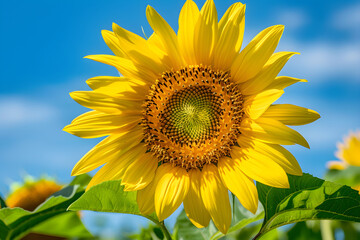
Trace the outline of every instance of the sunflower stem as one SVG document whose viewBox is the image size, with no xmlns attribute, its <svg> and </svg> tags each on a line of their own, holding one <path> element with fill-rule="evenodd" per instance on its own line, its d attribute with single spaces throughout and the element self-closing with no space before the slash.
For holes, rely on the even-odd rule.
<svg viewBox="0 0 360 240">
<path fill-rule="evenodd" d="M 321 220 L 320 222 L 320 226 L 322 237 L 323 240 L 334 240 L 334 237 L 333 232 L 331 228 L 331 220 Z"/>
<path fill-rule="evenodd" d="M 168 230 L 165 225 L 164 221 L 160 221 L 159 224 L 159 225 L 161 229 L 164 234 L 166 240 L 172 240 L 172 238 Z"/>
</svg>

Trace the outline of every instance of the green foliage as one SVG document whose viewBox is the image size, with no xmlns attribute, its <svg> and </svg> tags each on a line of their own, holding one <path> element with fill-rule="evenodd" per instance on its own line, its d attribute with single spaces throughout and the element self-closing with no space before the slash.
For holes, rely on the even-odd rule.
<svg viewBox="0 0 360 240">
<path fill-rule="evenodd" d="M 76 176 L 71 182 L 69 185 L 78 185 L 82 187 L 86 187 L 92 178 L 90 175 L 86 174 L 83 174 Z"/>
<path fill-rule="evenodd" d="M 161 229 L 161 228 L 156 225 L 150 224 L 149 227 L 145 228 L 142 228 L 139 234 L 134 234 L 129 236 L 129 238 L 133 239 L 142 240 L 160 240 L 164 239 L 164 235 Z"/>
<path fill-rule="evenodd" d="M 354 187 L 360 185 L 360 167 L 352 166 L 350 166 L 343 170 L 330 170 L 326 173 L 325 178 L 326 180 Z"/>
<path fill-rule="evenodd" d="M 79 216 L 77 212 L 65 212 L 49 219 L 31 229 L 31 232 L 37 233 L 54 236 L 69 238 L 73 237 L 90 239 L 92 236 L 85 227 L 82 223 Z"/>
<path fill-rule="evenodd" d="M 4 200 L 1 196 L 0 194 L 0 208 L 4 208 L 7 207 L 6 202 Z"/>
<path fill-rule="evenodd" d="M 295 176 L 289 175 L 290 189 L 282 189 L 271 187 L 257 182 L 257 187 L 259 194 L 259 198 L 264 207 L 265 212 L 265 216 L 262 228 L 255 238 L 257 238 L 269 231 L 283 225 L 296 222 L 310 220 L 333 219 L 360 222 L 360 196 L 358 192 L 349 187 L 326 181 L 312 176 L 307 173 L 302 176 Z"/>
<path fill-rule="evenodd" d="M 211 236 L 217 232 L 217 230 L 212 222 L 210 222 L 209 226 L 205 228 L 196 228 L 191 222 L 186 215 L 185 211 L 183 210 L 178 217 L 176 221 L 176 223 L 174 227 L 174 238 L 178 240 L 185 240 L 189 239 L 196 240 L 206 240 L 211 238 Z"/>
<path fill-rule="evenodd" d="M 28 211 L 21 208 L 4 208 L 0 209 L 0 239 L 11 239 L 11 240 L 20 238 L 29 232 L 34 230 L 39 233 L 44 233 L 67 237 L 85 237 L 89 238 L 92 236 L 82 224 L 76 213 L 66 213 L 69 205 L 81 196 L 84 192 L 83 186 L 75 185 L 70 185 L 55 193 L 33 211 Z"/>
<path fill-rule="evenodd" d="M 69 186 L 61 190 L 52 196 L 45 202 L 32 212 L 25 210 L 21 208 L 4 208 L 0 209 L 0 219 L 9 230 L 0 232 L 6 232 L 1 235 L 6 236 L 4 239 L 15 239 L 27 233 L 30 229 L 52 217 L 56 216 L 62 213 L 66 212 L 67 207 L 75 200 L 81 196 L 83 192 L 78 186 Z"/>
<path fill-rule="evenodd" d="M 321 234 L 319 221 L 309 221 L 307 222 L 299 222 L 294 225 L 287 233 L 287 235 L 288 239 L 295 240 L 321 240 L 322 238 Z"/>
<path fill-rule="evenodd" d="M 9 231 L 9 229 L 1 219 L 0 222 L 0 239 L 6 239 L 7 234 Z"/>
<path fill-rule="evenodd" d="M 340 229 L 344 232 L 344 240 L 347 240 L 360 239 L 360 225 L 359 223 L 347 222 L 342 221 L 334 223 L 338 226 L 333 227 L 335 228 Z"/>
<path fill-rule="evenodd" d="M 209 239 L 214 240 L 224 237 L 224 234 L 217 230 L 213 223 L 210 222 L 209 226 L 201 229 L 195 227 L 190 221 L 186 215 L 184 209 L 178 217 L 175 225 L 174 234 L 174 238 L 180 240 L 192 239 L 197 240 L 205 240 Z M 259 214 L 255 215 L 244 209 L 237 199 L 233 195 L 232 209 L 233 207 L 233 219 L 231 227 L 230 227 L 226 236 L 227 239 L 237 239 L 237 234 L 246 226 L 263 218 L 265 213 L 261 212 Z"/>
<path fill-rule="evenodd" d="M 136 215 L 143 216 L 139 210 L 136 199 L 136 192 L 132 191 L 124 191 L 124 186 L 121 186 L 121 180 L 113 180 L 111 181 L 107 181 L 92 187 L 86 192 L 76 201 L 70 205 L 69 210 L 77 211 L 78 210 L 87 210 L 105 212 L 110 212 L 132 214 Z M 157 223 L 159 222 L 154 214 L 150 216 L 144 216 L 145 217 Z"/>
<path fill-rule="evenodd" d="M 241 220 L 231 227 L 229 229 L 227 235 L 230 235 L 237 232 L 243 228 L 251 223 L 255 222 L 263 218 L 264 217 L 264 213 L 263 212 L 255 216 L 250 218 L 246 218 Z M 218 231 L 218 232 L 214 234 L 211 238 L 211 240 L 215 240 L 220 238 L 224 236 L 224 234 Z"/>
</svg>

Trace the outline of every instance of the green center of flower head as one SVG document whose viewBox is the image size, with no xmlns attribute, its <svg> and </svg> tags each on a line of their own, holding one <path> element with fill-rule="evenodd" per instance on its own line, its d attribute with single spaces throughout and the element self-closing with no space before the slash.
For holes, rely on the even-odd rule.
<svg viewBox="0 0 360 240">
<path fill-rule="evenodd" d="M 221 98 L 213 92 L 211 91 L 211 87 L 207 86 L 192 86 L 181 90 L 172 95 L 168 101 L 161 117 L 163 119 L 164 133 L 166 135 L 173 141 L 181 143 L 190 143 L 194 142 L 196 143 L 210 138 L 216 131 L 219 121 L 220 116 L 223 110 L 221 108 Z"/>
</svg>

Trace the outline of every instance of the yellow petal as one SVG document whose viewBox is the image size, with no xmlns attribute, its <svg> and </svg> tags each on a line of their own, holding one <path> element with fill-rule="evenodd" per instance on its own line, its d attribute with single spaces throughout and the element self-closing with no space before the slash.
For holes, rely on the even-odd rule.
<svg viewBox="0 0 360 240">
<path fill-rule="evenodd" d="M 138 145 L 132 148 L 127 151 L 118 153 L 117 158 L 116 158 L 111 161 L 110 161 L 97 172 L 94 176 L 89 183 L 87 187 L 87 190 L 91 188 L 93 186 L 101 183 L 105 181 L 122 179 L 123 176 L 127 168 L 131 163 L 133 160 L 139 158 L 145 154 L 146 150 L 146 148 L 144 144 L 138 144 Z"/>
<path fill-rule="evenodd" d="M 106 30 L 102 30 L 101 32 L 104 40 L 107 45 L 113 52 L 116 56 L 125 57 L 126 59 L 126 55 L 121 49 L 120 44 L 117 37 L 116 36 L 113 32 Z"/>
<path fill-rule="evenodd" d="M 327 168 L 333 170 L 343 170 L 347 167 L 349 166 L 344 162 L 342 161 L 329 161 L 327 164 Z"/>
<path fill-rule="evenodd" d="M 205 207 L 209 213 L 215 225 L 222 233 L 226 234 L 231 223 L 231 208 L 227 188 L 223 184 L 219 175 L 217 167 L 212 164 L 206 164 L 202 170 L 202 176 L 200 188 L 201 192 L 201 196 Z"/>
<path fill-rule="evenodd" d="M 273 119 L 265 118 L 258 118 L 255 122 L 248 119 L 245 119 L 242 123 L 242 132 L 247 136 L 253 137 L 265 142 L 284 145 L 289 145 L 298 144 L 305 147 L 309 148 L 309 145 L 304 137 L 296 131 L 290 128 L 278 121 Z"/>
<path fill-rule="evenodd" d="M 250 211 L 255 214 L 257 210 L 258 204 L 258 193 L 255 185 L 253 180 L 244 174 L 236 164 L 233 159 L 228 157 L 224 157 L 219 160 L 218 165 L 219 173 L 222 180 L 226 187 L 238 198 L 240 202 L 244 207 Z"/>
<path fill-rule="evenodd" d="M 284 29 L 283 25 L 277 25 L 268 28 L 259 33 L 240 53 L 235 60 L 231 69 L 231 73 L 235 81 L 239 83 L 244 82 L 252 78 L 257 75 L 273 53 L 280 39 Z"/>
<path fill-rule="evenodd" d="M 149 46 L 148 41 L 141 37 L 136 34 L 126 30 L 115 24 L 113 24 L 113 28 L 114 32 L 118 38 L 121 48 L 129 57 L 129 58 L 149 71 L 151 71 L 155 74 L 160 74 L 165 71 L 168 67 L 167 63 L 161 59 L 154 49 Z"/>
<path fill-rule="evenodd" d="M 210 216 L 204 205 L 203 201 L 201 197 L 200 189 L 201 181 L 201 173 L 199 169 L 191 169 L 189 172 L 190 182 L 190 186 L 189 191 L 185 198 L 184 199 L 184 208 L 187 215 L 190 221 L 198 228 L 202 228 L 208 226 L 210 220 Z"/>
<path fill-rule="evenodd" d="M 118 135 L 112 135 L 106 138 L 99 143 L 94 147 L 84 156 L 80 159 L 74 167 L 72 171 L 71 175 L 74 176 L 89 172 L 90 171 L 108 162 L 109 161 L 108 156 L 104 155 L 105 151 L 98 151 L 98 149 L 105 150 L 109 149 L 108 151 L 116 148 L 116 143 L 118 142 L 118 138 L 122 135 L 120 134 Z M 92 157 L 88 157 L 91 155 L 99 155 L 102 157 L 100 158 L 96 157 L 96 158 Z"/>
<path fill-rule="evenodd" d="M 276 77 L 274 81 L 267 87 L 264 89 L 277 89 L 282 90 L 287 87 L 295 83 L 300 82 L 307 82 L 307 80 L 303 79 L 294 78 L 285 76 L 278 76 L 280 77 Z"/>
<path fill-rule="evenodd" d="M 111 161 L 118 157 L 120 153 L 128 150 L 136 145 L 140 143 L 143 138 L 143 130 L 140 126 L 136 126 L 132 131 L 125 133 L 112 135 L 103 140 L 82 157 L 74 167 L 72 171 L 72 176 L 79 175 L 91 171 L 107 162 Z"/>
<path fill-rule="evenodd" d="M 244 95 L 250 95 L 258 93 L 270 85 L 286 63 L 293 55 L 298 53 L 288 52 L 280 52 L 272 55 L 261 71 L 252 79 L 248 81 L 243 83 L 241 86 L 241 93 Z"/>
<path fill-rule="evenodd" d="M 95 138 L 104 136 L 109 135 L 113 133 L 120 133 L 126 131 L 128 131 L 129 127 L 131 128 L 141 121 L 141 115 L 134 115 L 126 116 L 126 115 L 119 117 L 119 115 L 112 115 L 97 111 L 90 111 L 75 118 L 71 124 L 63 128 L 63 130 L 69 133 L 79 137 L 86 138 Z M 130 123 L 132 127 L 128 126 Z"/>
<path fill-rule="evenodd" d="M 270 161 L 269 162 L 267 158 L 263 158 L 258 154 L 252 148 L 248 148 L 244 149 L 234 146 L 231 152 L 231 156 L 238 167 L 248 176 L 253 179 L 262 183 L 273 187 L 282 188 L 289 188 L 288 178 L 285 172 L 276 162 Z"/>
<path fill-rule="evenodd" d="M 188 64 L 196 64 L 195 58 L 194 47 L 194 36 L 195 26 L 199 16 L 199 10 L 196 4 L 191 0 L 187 0 L 184 5 L 180 13 L 178 24 L 179 24 L 178 35 L 179 49 L 185 60 Z"/>
<path fill-rule="evenodd" d="M 124 191 L 134 191 L 139 190 L 144 188 L 153 180 L 158 164 L 158 160 L 150 153 L 146 153 L 146 154 L 135 160 L 129 165 L 125 173 L 121 184 L 125 186 Z"/>
<path fill-rule="evenodd" d="M 195 53 L 197 64 L 212 65 L 212 59 L 214 50 L 218 40 L 218 21 L 216 8 L 213 0 L 207 0 L 203 6 L 201 10 L 200 15 L 196 24 L 195 29 L 194 43 Z"/>
<path fill-rule="evenodd" d="M 139 208 L 139 209 L 143 215 L 148 215 L 154 212 L 155 210 L 155 191 L 158 184 L 159 179 L 166 173 L 170 171 L 173 168 L 171 164 L 167 163 L 166 163 L 159 166 L 156 171 L 155 176 L 151 183 L 146 187 L 145 188 L 138 191 L 137 192 L 137 201 Z"/>
<path fill-rule="evenodd" d="M 214 58 L 214 66 L 219 69 L 226 70 L 230 69 L 235 57 L 237 56 L 240 50 L 242 44 L 245 24 L 245 6 L 240 3 L 233 8 L 233 13 L 229 17 L 220 36 L 219 40 L 215 49 Z"/>
<path fill-rule="evenodd" d="M 253 138 L 251 138 L 241 135 L 237 141 L 241 148 L 251 148 L 253 152 L 261 158 L 268 159 L 269 163 L 273 161 L 279 165 L 289 174 L 301 176 L 302 172 L 300 166 L 294 156 L 287 150 L 281 146 L 277 144 L 273 144 L 265 143 Z"/>
<path fill-rule="evenodd" d="M 137 79 L 139 81 L 143 81 L 144 83 L 152 85 L 155 81 L 157 77 L 153 72 L 147 70 L 140 66 L 134 64 L 131 60 L 124 58 L 116 56 L 106 55 L 90 55 L 85 57 L 86 58 L 99 62 L 113 66 L 117 68 L 120 73 L 124 75 L 124 76 L 132 79 L 133 78 Z"/>
<path fill-rule="evenodd" d="M 264 113 L 262 116 L 263 117 L 275 119 L 287 125 L 302 125 L 311 123 L 320 118 L 320 116 L 316 111 L 309 109 L 289 104 L 274 104 L 276 105 L 271 105 Z"/>
<path fill-rule="evenodd" d="M 176 167 L 174 166 L 167 172 L 162 175 L 159 180 L 155 190 L 155 210 L 158 217 L 161 222 L 168 217 L 180 206 L 188 192 L 190 184 L 189 176 L 187 172 L 184 168 L 180 167 Z"/>
<path fill-rule="evenodd" d="M 113 96 L 117 96 L 122 93 L 127 92 L 138 92 L 140 91 L 140 87 L 142 87 L 142 93 L 146 94 L 147 90 L 146 88 L 141 85 L 144 85 L 142 81 L 136 81 L 135 79 L 131 79 L 123 77 L 104 76 L 100 76 L 98 77 L 94 77 L 87 80 L 86 82 L 90 88 L 98 92 L 106 94 Z"/>
<path fill-rule="evenodd" d="M 241 8 L 246 5 L 239 2 L 235 2 L 237 3 L 232 4 L 226 11 L 223 16 L 220 20 L 218 24 L 219 33 L 221 34 L 230 17 L 234 12 L 240 8 Z"/>
<path fill-rule="evenodd" d="M 153 32 L 151 36 L 147 39 L 148 42 L 152 48 L 156 48 L 156 52 L 162 51 L 164 56 L 166 51 L 165 47 L 161 41 L 161 40 L 157 34 Z"/>
<path fill-rule="evenodd" d="M 178 69 L 182 66 L 184 66 L 184 61 L 181 54 L 180 54 L 178 42 L 176 34 L 170 26 L 151 6 L 147 6 L 146 13 L 147 19 L 151 27 L 161 40 L 168 54 L 172 61 L 172 66 L 174 69 Z"/>
<path fill-rule="evenodd" d="M 70 92 L 70 96 L 77 102 L 83 106 L 89 108 L 102 112 L 112 114 L 120 114 L 127 113 L 129 116 L 132 112 L 132 115 L 137 115 L 141 114 L 141 109 L 142 101 L 122 100 L 108 95 L 103 93 L 91 91 L 76 91 L 71 93 Z"/>
<path fill-rule="evenodd" d="M 283 90 L 271 89 L 270 89 L 251 96 L 245 98 L 244 106 L 245 112 L 251 119 L 256 119 L 260 117 L 268 108 L 271 104 L 281 97 L 281 96 L 284 92 Z"/>
</svg>

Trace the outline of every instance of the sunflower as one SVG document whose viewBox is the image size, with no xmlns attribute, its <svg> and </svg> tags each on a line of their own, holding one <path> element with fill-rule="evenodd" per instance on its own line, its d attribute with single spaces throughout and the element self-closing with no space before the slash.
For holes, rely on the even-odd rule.
<svg viewBox="0 0 360 240">
<path fill-rule="evenodd" d="M 293 155 L 280 145 L 298 144 L 309 148 L 307 141 L 297 132 L 285 125 L 303 125 L 314 121 L 320 117 L 315 111 L 289 104 L 272 104 L 284 93 L 283 89 L 293 83 L 307 81 L 300 79 L 277 75 L 294 52 L 274 52 L 284 29 L 281 25 L 272 26 L 262 31 L 241 51 L 244 29 L 245 4 L 239 3 L 232 4 L 219 21 L 214 1 L 207 0 L 200 12 L 193 0 L 187 0 L 180 13 L 177 35 L 166 21 L 149 5 L 146 10 L 147 19 L 154 32 L 147 40 L 113 23 L 113 31 L 102 31 L 103 38 L 115 55 L 92 55 L 87 58 L 113 66 L 121 73 L 121 77 L 102 76 L 89 79 L 87 83 L 94 91 L 77 91 L 70 94 L 76 102 L 93 110 L 76 118 L 64 130 L 79 137 L 90 138 L 108 136 L 85 155 L 74 167 L 72 175 L 85 173 L 105 164 L 93 177 L 88 188 L 107 180 L 121 179 L 125 191 L 137 191 L 137 202 L 143 215 L 155 212 L 160 220 L 166 219 L 183 203 L 187 215 L 193 224 L 199 228 L 207 226 L 211 218 L 219 230 L 226 234 L 231 222 L 231 209 L 228 196 L 228 190 L 235 194 L 245 208 L 254 213 L 258 206 L 258 194 L 253 180 L 275 187 L 289 188 L 287 174 L 302 175 L 302 170 Z"/>
<path fill-rule="evenodd" d="M 31 211 L 35 210 L 35 208 L 45 201 L 49 196 L 58 191 L 63 187 L 54 181 L 54 180 L 42 178 L 43 179 L 35 180 L 30 177 L 26 177 L 23 184 L 16 183 L 12 185 L 13 190 L 6 199 L 6 203 L 9 208 L 20 207 L 26 210 Z"/>
<path fill-rule="evenodd" d="M 327 165 L 329 169 L 343 170 L 349 166 L 360 166 L 360 132 L 350 132 L 344 139 L 343 143 L 338 143 L 337 146 L 338 149 L 335 155 L 340 161 L 329 161 Z"/>
</svg>

